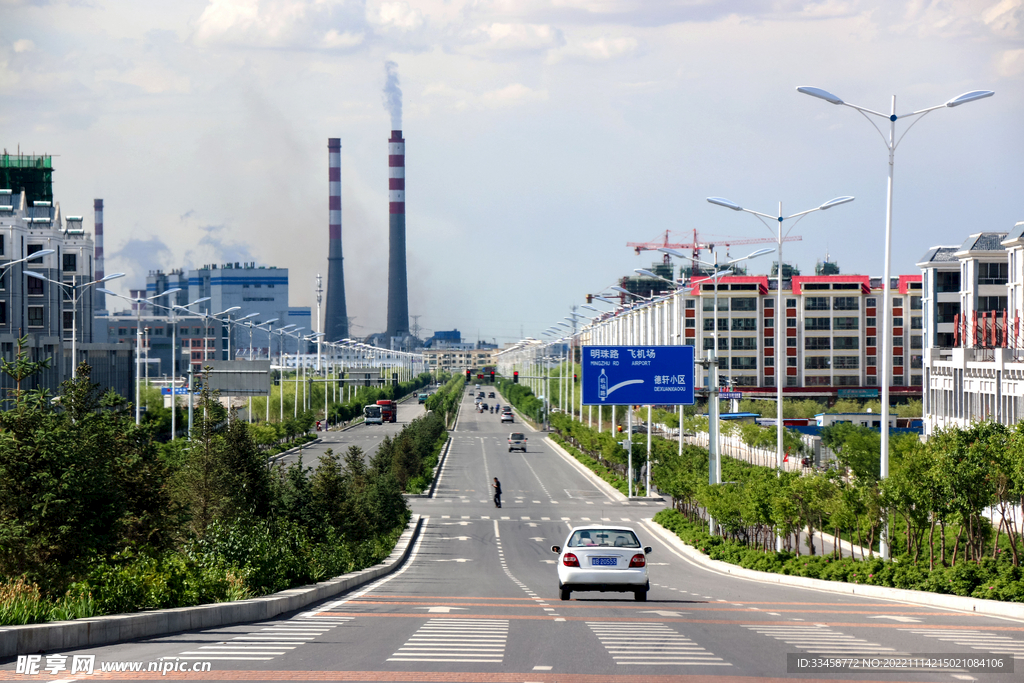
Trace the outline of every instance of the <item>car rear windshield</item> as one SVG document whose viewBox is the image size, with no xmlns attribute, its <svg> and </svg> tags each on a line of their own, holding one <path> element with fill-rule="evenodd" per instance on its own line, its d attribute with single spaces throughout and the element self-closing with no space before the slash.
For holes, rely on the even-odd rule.
<svg viewBox="0 0 1024 683">
<path fill-rule="evenodd" d="M 511 440 L 522 440 L 525 436 L 521 433 L 513 433 L 509 436 Z"/>
<path fill-rule="evenodd" d="M 574 532 L 569 542 L 568 547 L 580 547 L 601 546 L 631 548 L 639 548 L 640 544 L 634 533 L 628 530 L 604 529 L 587 529 Z"/>
</svg>

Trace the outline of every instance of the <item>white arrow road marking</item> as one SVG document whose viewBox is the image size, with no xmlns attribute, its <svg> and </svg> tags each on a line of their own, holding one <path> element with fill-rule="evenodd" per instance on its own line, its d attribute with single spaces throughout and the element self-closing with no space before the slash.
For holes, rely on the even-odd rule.
<svg viewBox="0 0 1024 683">
<path fill-rule="evenodd" d="M 546 540 L 542 537 L 533 537 L 529 539 L 532 540 L 533 540 L 538 542 Z"/>
<path fill-rule="evenodd" d="M 905 616 L 891 615 L 877 615 L 868 617 L 872 619 L 889 619 L 900 622 L 905 623 L 919 623 L 921 620 Z"/>
<path fill-rule="evenodd" d="M 472 561 L 471 559 L 459 558 L 453 559 L 438 559 L 433 561 L 440 562 L 452 562 L 463 563 L 467 562 Z"/>
<path fill-rule="evenodd" d="M 464 526 L 472 524 L 472 522 L 465 521 L 461 521 L 459 522 L 446 522 L 441 524 L 444 525 L 457 525 Z"/>
<path fill-rule="evenodd" d="M 653 613 L 663 617 L 678 617 L 684 614 L 688 614 L 687 612 L 683 612 L 666 610 L 648 610 L 644 613 Z"/>
<path fill-rule="evenodd" d="M 455 537 L 452 537 L 453 540 L 458 540 L 463 541 L 468 540 L 472 537 L 464 536 L 459 536 Z"/>
<path fill-rule="evenodd" d="M 529 522 L 528 521 L 527 526 L 531 527 L 535 527 L 534 528 L 538 526 L 538 523 Z"/>
<path fill-rule="evenodd" d="M 660 563 L 662 562 L 655 563 L 651 562 L 647 562 L 648 567 L 649 566 L 667 566 L 670 564 L 668 563 Z"/>
<path fill-rule="evenodd" d="M 432 606 L 430 607 L 418 607 L 415 609 L 424 609 L 431 613 L 448 613 L 452 610 L 466 610 L 467 608 L 456 607 L 446 606 Z"/>
<path fill-rule="evenodd" d="M 540 560 L 540 562 L 548 564 L 555 564 L 556 562 L 556 560 Z"/>
</svg>

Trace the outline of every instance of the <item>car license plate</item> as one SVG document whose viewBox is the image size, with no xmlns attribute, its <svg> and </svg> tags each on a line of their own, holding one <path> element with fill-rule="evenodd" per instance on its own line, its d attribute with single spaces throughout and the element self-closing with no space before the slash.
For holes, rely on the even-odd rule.
<svg viewBox="0 0 1024 683">
<path fill-rule="evenodd" d="M 592 566 L 616 566 L 617 562 L 617 558 L 611 557 L 594 557 L 591 561 Z"/>
</svg>

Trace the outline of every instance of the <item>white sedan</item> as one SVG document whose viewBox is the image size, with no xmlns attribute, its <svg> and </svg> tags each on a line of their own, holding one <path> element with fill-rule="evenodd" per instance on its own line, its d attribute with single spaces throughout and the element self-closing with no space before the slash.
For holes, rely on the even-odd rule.
<svg viewBox="0 0 1024 683">
<path fill-rule="evenodd" d="M 569 601 L 572 591 L 633 592 L 636 601 L 646 601 L 649 588 L 646 555 L 652 552 L 652 547 L 643 547 L 633 529 L 628 527 L 592 525 L 572 528 L 563 546 L 552 546 L 552 551 L 559 554 L 557 565 L 560 599 Z"/>
</svg>

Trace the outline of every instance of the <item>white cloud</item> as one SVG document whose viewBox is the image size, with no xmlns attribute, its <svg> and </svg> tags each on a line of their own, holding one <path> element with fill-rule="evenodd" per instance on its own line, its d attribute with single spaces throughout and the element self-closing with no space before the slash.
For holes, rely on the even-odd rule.
<svg viewBox="0 0 1024 683">
<path fill-rule="evenodd" d="M 470 38 L 474 42 L 473 51 L 478 52 L 538 52 L 560 47 L 565 41 L 561 31 L 547 24 L 493 23 L 471 31 Z"/>
<path fill-rule="evenodd" d="M 28 39 L 19 39 L 13 43 L 13 48 L 16 53 L 28 52 L 35 49 L 35 45 L 33 41 Z"/>
<path fill-rule="evenodd" d="M 995 65 L 996 70 L 999 75 L 1005 78 L 1012 78 L 1020 76 L 1024 73 L 1024 49 L 1005 50 L 997 55 Z"/>
<path fill-rule="evenodd" d="M 628 36 L 620 37 L 602 37 L 595 40 L 575 42 L 571 42 L 564 48 L 551 54 L 550 62 L 554 63 L 565 57 L 599 61 L 608 61 L 624 57 L 636 55 L 639 51 L 639 43 L 636 38 Z"/>
<path fill-rule="evenodd" d="M 215 0 L 211 0 L 196 22 L 195 41 L 200 44 L 226 44 L 250 47 L 282 47 L 305 48 L 317 45 L 332 48 L 356 45 L 355 33 L 332 28 L 323 32 L 331 17 L 331 11 L 343 5 L 336 0 Z"/>
<path fill-rule="evenodd" d="M 112 69 L 106 69 L 95 71 L 95 80 L 128 84 L 139 88 L 148 94 L 176 93 L 180 94 L 190 92 L 190 79 L 160 64 L 149 63 L 138 65 L 128 71 L 119 71 Z"/>
<path fill-rule="evenodd" d="M 534 90 L 520 83 L 514 83 L 500 89 L 486 92 L 479 98 L 481 105 L 492 108 L 503 108 L 545 100 L 549 97 L 546 90 Z"/>
<path fill-rule="evenodd" d="M 406 32 L 418 29 L 424 24 L 424 18 L 421 12 L 411 7 L 405 2 L 384 2 L 375 10 L 367 8 L 367 18 L 373 23 L 385 30 L 394 30 Z"/>
<path fill-rule="evenodd" d="M 1022 25 L 1024 25 L 1024 0 L 1002 0 L 981 12 L 981 19 L 995 34 L 1007 37 L 1020 38 Z"/>
<path fill-rule="evenodd" d="M 349 31 L 339 33 L 336 29 L 331 29 L 325 35 L 321 43 L 324 48 L 333 49 L 343 49 L 355 47 L 363 43 L 366 34 L 361 33 L 347 32 Z"/>
</svg>

